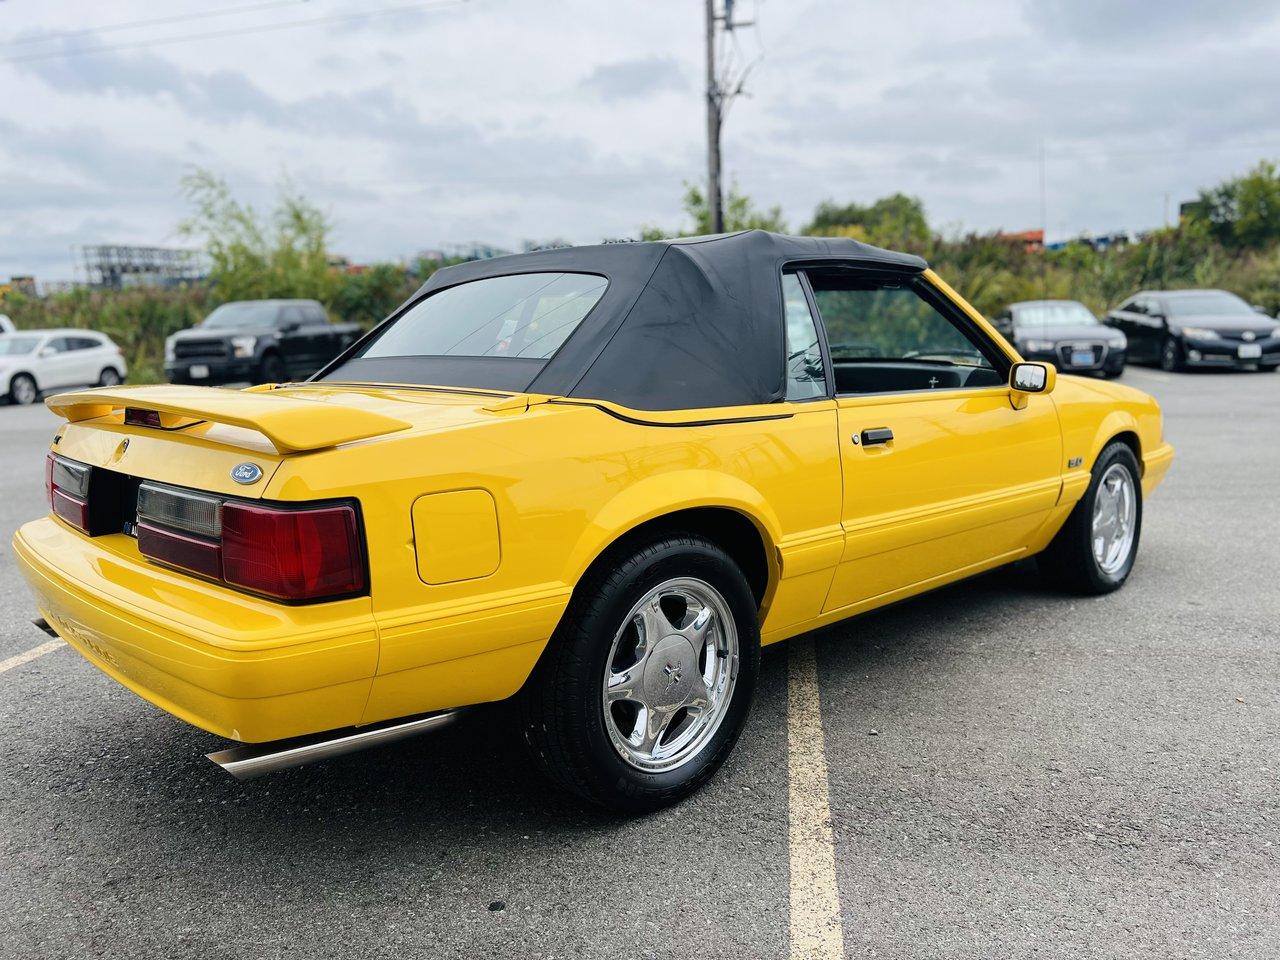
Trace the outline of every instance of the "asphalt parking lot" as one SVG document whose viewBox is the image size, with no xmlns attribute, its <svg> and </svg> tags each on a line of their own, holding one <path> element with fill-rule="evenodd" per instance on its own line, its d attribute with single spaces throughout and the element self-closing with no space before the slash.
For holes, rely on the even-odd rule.
<svg viewBox="0 0 1280 960">
<path fill-rule="evenodd" d="M 239 785 L 201 756 L 225 744 L 141 702 L 62 647 L 0 670 L 0 957 L 785 957 L 839 943 L 854 957 L 1272 957 L 1280 955 L 1280 474 L 1280 374 L 1169 374 L 1131 368 L 1124 381 L 1159 397 L 1179 459 L 1147 507 L 1138 566 L 1124 591 L 1089 601 L 1045 592 L 1029 565 L 1018 565 L 766 651 L 756 709 L 734 756 L 709 787 L 679 807 L 630 823 L 595 815 L 541 783 L 494 712 L 477 713 L 436 735 Z M 42 457 L 57 420 L 42 409 L 0 408 L 0 658 L 6 665 L 47 640 L 28 623 L 33 610 L 6 547 L 15 526 L 43 512 Z M 830 842 L 797 824 L 824 763 Z M 830 861 L 838 917 L 825 916 L 809 867 Z M 797 702 L 812 644 L 820 706 Z"/>
</svg>

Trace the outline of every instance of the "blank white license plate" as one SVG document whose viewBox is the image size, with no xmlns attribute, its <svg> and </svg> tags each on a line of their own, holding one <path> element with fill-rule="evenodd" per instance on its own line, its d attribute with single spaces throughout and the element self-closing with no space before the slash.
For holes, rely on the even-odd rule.
<svg viewBox="0 0 1280 960">
<path fill-rule="evenodd" d="M 1238 346 L 1238 357 L 1241 359 L 1259 359 L 1262 354 L 1262 349 L 1260 345 L 1256 344 L 1248 344 Z"/>
<path fill-rule="evenodd" d="M 1087 366 L 1094 364 L 1094 355 L 1092 350 L 1073 350 L 1071 354 L 1071 364 L 1074 366 Z"/>
<path fill-rule="evenodd" d="M 194 365 L 189 368 L 189 376 L 193 379 L 207 379 L 210 374 L 208 365 Z"/>
</svg>

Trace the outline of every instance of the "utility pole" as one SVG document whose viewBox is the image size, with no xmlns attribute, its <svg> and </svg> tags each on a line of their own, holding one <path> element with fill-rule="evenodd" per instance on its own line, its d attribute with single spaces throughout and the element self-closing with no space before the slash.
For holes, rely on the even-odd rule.
<svg viewBox="0 0 1280 960">
<path fill-rule="evenodd" d="M 708 161 L 707 203 L 711 234 L 724 232 L 721 144 L 722 128 L 727 109 L 732 100 L 742 93 L 746 77 L 755 62 L 737 69 L 729 62 L 717 68 L 717 43 L 721 33 L 731 33 L 735 28 L 751 26 L 754 21 L 735 21 L 734 16 L 734 0 L 723 0 L 723 13 L 717 13 L 716 0 L 705 0 L 706 90 Z"/>
<path fill-rule="evenodd" d="M 721 180 L 721 93 L 717 79 L 715 58 L 717 31 L 717 18 L 715 10 L 715 0 L 705 0 L 706 10 L 706 89 L 708 160 L 707 204 L 710 222 L 710 231 L 714 234 L 723 232 L 723 202 Z"/>
</svg>

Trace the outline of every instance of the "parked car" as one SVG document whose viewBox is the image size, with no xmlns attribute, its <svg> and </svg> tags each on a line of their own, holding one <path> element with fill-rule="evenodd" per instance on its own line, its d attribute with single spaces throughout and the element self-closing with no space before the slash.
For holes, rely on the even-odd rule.
<svg viewBox="0 0 1280 960">
<path fill-rule="evenodd" d="M 1106 322 L 1128 336 L 1130 361 L 1156 363 L 1168 372 L 1190 367 L 1212 367 L 1232 369 L 1274 369 L 1280 365 L 1280 325 L 1236 295 L 1223 290 L 1193 289 L 1172 291 L 1145 291 L 1134 295 L 1107 315 Z"/>
<path fill-rule="evenodd" d="M 118 346 L 106 334 L 80 329 L 32 330 L 0 335 L 0 390 L 10 403 L 24 405 L 34 403 L 44 391 L 89 385 L 112 386 L 122 383 L 127 373 L 126 361 Z"/>
<path fill-rule="evenodd" d="M 1064 372 L 1098 374 L 1113 380 L 1121 375 L 1125 364 L 1127 344 L 1125 334 L 1102 324 L 1084 304 L 1073 300 L 1038 300 L 1013 303 L 992 320 L 996 328 L 1012 341 L 1025 360 L 1052 362 Z"/>
<path fill-rule="evenodd" d="M 315 300 L 260 300 L 231 302 L 217 307 L 196 327 L 173 335 L 166 340 L 165 372 L 172 383 L 219 384 L 242 382 L 278 383 L 291 379 L 305 379 L 330 361 L 359 336 L 361 328 L 352 323 L 331 323 L 322 305 Z"/>
<path fill-rule="evenodd" d="M 559 249 L 451 266 L 436 272 L 404 306 L 306 383 L 246 392 L 168 385 L 64 394 L 48 404 L 67 421 L 49 453 L 51 515 L 21 527 L 13 545 L 47 627 L 136 693 L 202 729 L 249 744 L 211 755 L 238 776 L 249 775 L 405 736 L 444 723 L 461 707 L 518 696 L 516 715 L 534 760 L 555 782 L 611 810 L 635 812 L 671 803 L 706 781 L 734 747 L 756 688 L 760 647 L 1025 557 L 1036 556 L 1050 583 L 1091 595 L 1119 589 L 1135 563 L 1145 500 L 1173 460 L 1156 401 L 1136 389 L 1056 375 L 1052 365 L 1021 362 L 989 324 L 917 258 L 844 239 L 787 237 L 752 231 L 717 237 Z"/>
<path fill-rule="evenodd" d="M 4 314 L 0 314 L 0 335 L 10 333 L 16 332 L 16 327 L 11 318 Z"/>
</svg>

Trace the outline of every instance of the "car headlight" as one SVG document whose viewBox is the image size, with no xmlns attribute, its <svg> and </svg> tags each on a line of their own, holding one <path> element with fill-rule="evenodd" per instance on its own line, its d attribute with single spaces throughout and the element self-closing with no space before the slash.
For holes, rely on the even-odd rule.
<svg viewBox="0 0 1280 960">
<path fill-rule="evenodd" d="M 240 336 L 231 338 L 231 343 L 233 350 L 233 356 L 237 358 L 248 358 L 253 356 L 257 342 L 257 338 L 253 336 Z"/>
<path fill-rule="evenodd" d="M 1184 337 L 1188 337 L 1196 339 L 1221 339 L 1221 334 L 1217 331 L 1208 328 L 1190 327 L 1185 327 L 1180 331 Z"/>
<path fill-rule="evenodd" d="M 1024 343 L 1026 350 L 1033 352 L 1052 352 L 1055 348 L 1056 344 L 1053 340 L 1027 339 Z"/>
</svg>

